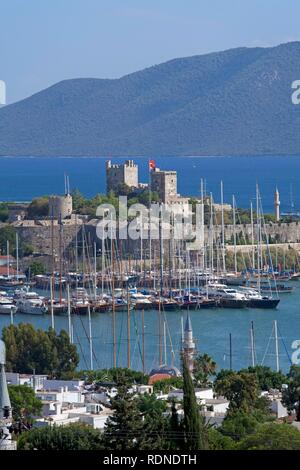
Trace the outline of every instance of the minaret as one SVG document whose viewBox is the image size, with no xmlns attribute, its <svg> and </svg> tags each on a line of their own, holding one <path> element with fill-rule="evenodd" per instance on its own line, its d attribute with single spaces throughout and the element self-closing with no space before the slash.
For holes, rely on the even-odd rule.
<svg viewBox="0 0 300 470">
<path fill-rule="evenodd" d="M 277 223 L 280 219 L 280 201 L 278 188 L 276 187 L 274 198 L 274 201 L 275 217 Z"/>
<path fill-rule="evenodd" d="M 193 334 L 191 322 L 189 314 L 188 313 L 187 317 L 184 330 L 183 343 L 183 356 L 185 359 L 188 366 L 188 368 L 191 374 L 193 373 L 194 365 L 194 357 L 196 349 L 195 347 L 195 343 L 193 338 Z"/>
<path fill-rule="evenodd" d="M 0 340 L 0 450 L 16 450 L 16 441 L 12 441 L 10 430 L 12 423 L 12 410 L 8 390 L 5 371 L 6 356 L 5 355 L 5 346 L 4 342 Z"/>
</svg>

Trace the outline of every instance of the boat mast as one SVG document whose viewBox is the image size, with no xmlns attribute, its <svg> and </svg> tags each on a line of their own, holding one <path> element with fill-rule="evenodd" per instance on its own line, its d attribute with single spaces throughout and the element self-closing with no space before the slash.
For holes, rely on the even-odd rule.
<svg viewBox="0 0 300 470">
<path fill-rule="evenodd" d="M 251 225 L 251 238 L 252 256 L 252 268 L 254 271 L 255 267 L 255 255 L 254 238 L 254 229 L 253 212 L 253 205 L 251 200 L 250 205 Z"/>
<path fill-rule="evenodd" d="M 233 220 L 233 228 L 234 246 L 234 262 L 235 274 L 237 274 L 237 249 L 236 242 L 237 244 L 236 233 L 236 207 L 235 198 L 233 194 L 232 198 L 232 202 Z"/>
<path fill-rule="evenodd" d="M 112 290 L 112 315 L 113 343 L 113 367 L 115 368 L 117 367 L 116 346 L 116 329 L 115 308 L 114 287 L 114 245 L 112 242 L 111 247 L 112 267 L 112 286 L 111 284 Z"/>
<path fill-rule="evenodd" d="M 96 242 L 94 242 L 94 298 L 96 301 L 97 297 L 97 251 Z"/>
<path fill-rule="evenodd" d="M 162 339 L 162 321 L 161 316 L 162 318 L 161 311 L 161 295 L 159 298 L 159 308 L 158 313 L 159 319 L 158 317 L 159 329 L 159 364 L 161 367 L 163 362 L 163 358 Z"/>
<path fill-rule="evenodd" d="M 17 231 L 16 234 L 16 267 L 17 277 L 17 281 L 19 278 L 19 239 Z"/>
<path fill-rule="evenodd" d="M 76 290 L 78 287 L 78 238 L 77 221 L 77 214 L 75 214 L 75 263 L 76 281 Z"/>
<path fill-rule="evenodd" d="M 275 344 L 275 348 L 276 366 L 276 372 L 278 372 L 280 371 L 279 358 L 279 350 L 278 337 L 278 333 L 277 320 L 274 320 L 274 330 Z"/>
<path fill-rule="evenodd" d="M 7 239 L 7 251 L 6 249 L 7 253 L 7 276 L 9 279 L 10 275 L 10 257 L 9 253 L 10 249 L 9 245 L 9 241 Z"/>
<path fill-rule="evenodd" d="M 140 275 L 142 279 L 143 269 L 143 222 L 142 217 L 141 215 L 140 224 Z"/>
<path fill-rule="evenodd" d="M 50 304 L 51 322 L 51 326 L 54 330 L 54 317 L 53 294 L 53 289 L 52 276 L 50 279 Z"/>
<path fill-rule="evenodd" d="M 222 235 L 221 234 L 222 240 L 222 265 L 223 273 L 227 272 L 226 271 L 225 252 L 225 239 L 224 220 L 224 196 L 223 185 L 223 181 L 221 181 L 221 227 L 222 225 L 221 229 Z"/>
<path fill-rule="evenodd" d="M 145 374 L 145 330 L 144 313 L 144 309 L 142 309 L 142 366 L 143 374 Z"/>
<path fill-rule="evenodd" d="M 60 305 L 62 302 L 62 220 L 61 215 L 60 213 L 59 220 L 59 270 L 60 288 Z"/>
<path fill-rule="evenodd" d="M 93 370 L 93 351 L 92 334 L 92 330 L 91 317 L 90 304 L 88 304 L 88 315 L 89 333 L 89 338 L 90 356 L 90 370 Z"/>
<path fill-rule="evenodd" d="M 129 291 L 128 280 L 127 283 L 127 368 L 130 369 L 131 367 L 131 340 L 130 321 L 130 302 Z"/>
<path fill-rule="evenodd" d="M 230 365 L 230 370 L 232 370 L 232 335 L 233 334 L 229 333 L 229 349 Z"/>
<path fill-rule="evenodd" d="M 164 319 L 164 362 L 166 366 L 167 363 L 167 349 L 166 332 L 166 322 Z"/>
<path fill-rule="evenodd" d="M 162 230 L 162 211 L 160 211 L 159 226 L 159 232 L 160 250 L 160 294 L 162 297 L 163 291 L 163 249 Z M 161 209 L 161 206 L 160 207 Z"/>
<path fill-rule="evenodd" d="M 169 237 L 168 248 L 168 259 L 169 257 L 168 264 L 168 275 L 169 293 L 169 298 L 171 298 L 172 282 L 172 275 L 171 258 L 171 237 Z M 172 228 L 171 229 L 172 231 Z"/>
<path fill-rule="evenodd" d="M 104 291 L 104 281 L 105 263 L 105 247 L 104 234 L 104 230 L 102 233 L 102 243 L 101 248 L 102 246 L 101 259 L 101 269 L 102 273 L 101 278 L 101 289 L 102 297 L 103 299 Z"/>
<path fill-rule="evenodd" d="M 251 363 L 252 367 L 255 367 L 255 351 L 254 334 L 254 325 L 253 321 L 251 321 L 250 334 L 251 353 Z"/>
<path fill-rule="evenodd" d="M 68 330 L 70 343 L 72 343 L 72 330 L 71 315 L 71 311 L 70 294 L 70 287 L 68 282 L 67 287 L 67 299 L 68 317 Z"/>
<path fill-rule="evenodd" d="M 160 204 L 159 225 L 159 234 L 160 256 L 160 282 L 159 307 L 158 313 L 159 333 L 159 364 L 161 367 L 163 360 L 162 339 L 162 328 L 161 307 L 161 302 L 163 291 L 163 250 L 162 229 L 162 207 Z"/>
<path fill-rule="evenodd" d="M 260 275 L 260 220 L 259 201 L 259 193 L 258 184 L 256 184 L 256 201 L 257 209 L 256 207 L 257 213 L 256 217 L 257 221 L 257 263 L 258 279 L 257 286 L 259 294 L 261 294 Z"/>
<path fill-rule="evenodd" d="M 153 251 L 153 288 L 155 292 L 156 289 L 156 248 L 154 244 Z"/>
<path fill-rule="evenodd" d="M 152 200 L 151 181 L 151 177 L 150 160 L 148 163 L 148 180 L 149 200 L 149 220 L 148 218 L 149 226 L 149 231 L 148 229 L 149 235 L 149 277 L 150 277 L 149 281 L 149 285 L 151 286 L 152 266 L 152 239 L 151 222 L 152 224 L 151 217 L 151 204 Z"/>
<path fill-rule="evenodd" d="M 84 224 L 82 227 L 82 264 L 83 282 L 83 287 L 85 287 L 85 235 Z"/>
<path fill-rule="evenodd" d="M 213 210 L 212 193 L 210 193 L 210 266 L 211 280 L 213 277 L 214 266 L 213 251 L 213 242 L 214 238 L 213 233 Z"/>
</svg>

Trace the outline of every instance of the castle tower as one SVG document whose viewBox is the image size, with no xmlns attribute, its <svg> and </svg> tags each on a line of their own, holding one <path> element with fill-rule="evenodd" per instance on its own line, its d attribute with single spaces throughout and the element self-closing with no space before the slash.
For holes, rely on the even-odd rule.
<svg viewBox="0 0 300 470">
<path fill-rule="evenodd" d="M 106 162 L 106 179 L 107 195 L 110 191 L 114 191 L 117 195 L 120 185 L 125 185 L 131 188 L 138 188 L 138 165 L 132 160 L 128 160 L 123 164 L 112 164 L 111 159 Z"/>
<path fill-rule="evenodd" d="M 0 450 L 16 450 L 16 442 L 12 440 L 10 430 L 12 423 L 12 410 L 8 390 L 5 371 L 5 364 L 6 360 L 5 353 L 5 346 L 4 342 L 0 340 Z"/>
<path fill-rule="evenodd" d="M 275 218 L 275 219 L 277 223 L 280 219 L 280 200 L 278 188 L 276 187 L 274 198 L 274 202 Z"/>
<path fill-rule="evenodd" d="M 188 313 L 187 317 L 184 330 L 183 339 L 183 356 L 185 359 L 188 366 L 188 368 L 191 374 L 193 373 L 194 365 L 194 358 L 196 350 L 195 343 L 193 338 L 193 334 L 191 322 L 189 314 Z"/>
<path fill-rule="evenodd" d="M 158 193 L 160 198 L 163 203 L 167 203 L 171 202 L 178 197 L 177 192 L 177 171 L 170 171 L 160 170 L 159 168 L 155 168 L 151 173 L 151 190 Z"/>
</svg>

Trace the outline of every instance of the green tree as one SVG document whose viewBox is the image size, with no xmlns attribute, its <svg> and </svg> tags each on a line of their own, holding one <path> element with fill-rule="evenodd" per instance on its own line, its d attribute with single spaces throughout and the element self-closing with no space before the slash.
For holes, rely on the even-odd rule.
<svg viewBox="0 0 300 470">
<path fill-rule="evenodd" d="M 9 251 L 11 256 L 16 256 L 16 229 L 11 225 L 6 225 L 0 228 L 0 254 L 5 255 L 7 254 L 7 242 L 9 242 Z M 33 247 L 20 239 L 19 244 L 19 256 L 21 257 L 30 255 L 33 251 Z"/>
<path fill-rule="evenodd" d="M 296 411 L 296 417 L 297 421 L 300 421 L 300 366 L 292 365 L 290 371 L 288 375 L 288 388 L 283 391 L 283 398 L 282 403 L 287 407 L 289 411 Z"/>
<path fill-rule="evenodd" d="M 32 200 L 32 201 L 28 207 L 28 218 L 30 218 L 34 219 L 40 217 L 45 217 L 49 215 L 49 197 L 47 196 L 42 196 Z"/>
<path fill-rule="evenodd" d="M 5 222 L 7 221 L 9 216 L 8 207 L 6 203 L 0 203 L 0 222 Z"/>
<path fill-rule="evenodd" d="M 230 402 L 229 410 L 233 412 L 237 410 L 248 412 L 254 409 L 256 400 L 258 399 L 258 384 L 254 374 L 250 374 L 245 372 L 231 372 L 228 374 L 224 374 L 223 379 L 219 376 L 215 382 L 214 387 L 217 394 L 226 397 Z"/>
<path fill-rule="evenodd" d="M 126 379 L 127 383 L 132 384 L 148 384 L 149 376 L 141 372 L 126 368 L 111 368 L 109 369 L 100 369 L 91 371 L 89 370 L 80 370 L 75 372 L 74 377 L 83 378 L 89 383 L 95 382 L 99 384 L 109 382 L 114 384 L 118 383 L 120 378 L 122 379 Z"/>
<path fill-rule="evenodd" d="M 199 355 L 195 358 L 194 365 L 193 375 L 196 383 L 201 386 L 206 386 L 211 383 L 211 377 L 216 374 L 216 369 L 217 365 L 209 355 L 203 354 L 204 355 Z"/>
<path fill-rule="evenodd" d="M 228 414 L 225 418 L 222 424 L 220 431 L 225 435 L 236 441 L 238 441 L 250 434 L 254 433 L 259 425 L 259 423 L 253 414 L 251 414 L 241 411 L 237 411 Z"/>
<path fill-rule="evenodd" d="M 160 400 L 154 395 L 145 394 L 143 395 L 139 395 L 136 399 L 139 410 L 143 418 L 143 435 L 145 436 L 142 443 L 140 443 L 143 450 L 150 450 L 155 448 L 160 450 L 172 448 L 172 439 L 170 439 L 170 419 L 169 419 L 163 415 L 167 410 L 167 405 L 165 401 Z"/>
<path fill-rule="evenodd" d="M 184 423 L 185 443 L 184 448 L 187 450 L 201 450 L 207 448 L 207 431 L 204 424 L 204 418 L 200 415 L 200 411 L 196 399 L 192 378 L 185 360 L 183 358 L 183 389 L 184 397 L 183 401 L 184 417 Z"/>
<path fill-rule="evenodd" d="M 120 450 L 128 450 L 141 449 L 143 441 L 143 426 L 142 415 L 139 410 L 137 401 L 133 398 L 132 394 L 128 392 L 128 385 L 125 380 L 119 382 L 117 395 L 111 401 L 111 406 L 113 413 L 113 415 L 109 417 L 105 425 L 103 436 L 103 441 L 105 449 Z"/>
<path fill-rule="evenodd" d="M 174 449 L 180 449 L 183 447 L 184 441 L 184 429 L 182 421 L 179 420 L 177 409 L 177 403 L 175 399 L 172 399 L 171 404 L 170 430 L 172 438 L 171 437 Z"/>
<path fill-rule="evenodd" d="M 30 324 L 21 324 L 15 325 L 10 325 L 2 329 L 2 338 L 6 346 L 6 350 L 7 370 L 23 373 L 31 373 L 33 369 L 39 374 L 45 374 L 59 378 L 68 377 L 73 374 L 79 362 L 79 357 L 75 345 L 71 344 L 67 333 L 63 330 L 58 334 L 51 328 L 47 331 L 36 329 Z"/>
<path fill-rule="evenodd" d="M 2 255 L 7 254 L 7 242 L 9 242 L 10 254 L 12 254 L 15 248 L 16 232 L 14 227 L 10 225 L 4 225 L 6 226 L 0 228 L 0 252 Z"/>
<path fill-rule="evenodd" d="M 234 440 L 230 437 L 223 434 L 218 430 L 212 427 L 208 429 L 208 440 L 209 450 L 234 450 L 236 445 Z"/>
<path fill-rule="evenodd" d="M 267 391 L 275 388 L 281 390 L 282 384 L 286 383 L 287 379 L 285 375 L 280 372 L 273 371 L 270 367 L 259 365 L 254 366 L 256 367 L 250 367 L 239 372 L 247 372 L 255 374 L 258 384 L 259 389 L 263 391 Z"/>
<path fill-rule="evenodd" d="M 183 388 L 183 379 L 180 377 L 170 377 L 172 378 L 168 378 L 156 381 L 153 386 L 153 389 L 155 393 L 161 392 L 165 394 L 169 393 L 172 389 L 176 388 L 181 389 Z"/>
<path fill-rule="evenodd" d="M 47 273 L 46 272 L 46 269 L 44 265 L 44 264 L 39 261 L 34 261 L 30 263 L 26 271 L 26 273 L 27 277 L 30 273 L 30 276 L 34 276 Z"/>
<path fill-rule="evenodd" d="M 18 438 L 18 450 L 58 451 L 81 450 L 104 450 L 100 432 L 84 424 L 76 424 L 78 423 L 65 426 L 48 426 L 40 428 L 34 428 L 27 432 L 25 432 Z"/>
<path fill-rule="evenodd" d="M 124 183 L 120 183 L 117 188 L 116 193 L 117 195 L 128 196 L 132 190 L 131 189 L 128 185 Z"/>
<path fill-rule="evenodd" d="M 22 257 L 28 256 L 32 255 L 34 251 L 34 247 L 30 244 L 25 243 L 21 243 L 21 246 L 19 250 L 19 256 Z"/>
<path fill-rule="evenodd" d="M 287 424 L 278 424 L 273 423 L 271 424 L 264 424 L 260 426 L 254 434 L 248 436 L 239 443 L 237 447 L 238 450 L 300 450 L 300 432 L 292 426 Z"/>
<path fill-rule="evenodd" d="M 41 412 L 42 408 L 42 402 L 36 397 L 33 389 L 28 386 L 24 385 L 17 385 L 19 386 L 10 385 L 8 388 L 12 409 L 14 422 L 21 425 L 25 424 L 27 425 L 33 423 L 33 416 L 39 416 Z"/>
</svg>

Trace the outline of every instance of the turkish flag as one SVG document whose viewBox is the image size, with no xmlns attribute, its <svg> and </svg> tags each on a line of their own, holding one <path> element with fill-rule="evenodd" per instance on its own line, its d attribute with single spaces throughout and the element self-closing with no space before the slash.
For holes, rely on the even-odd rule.
<svg viewBox="0 0 300 470">
<path fill-rule="evenodd" d="M 150 161 L 149 159 L 149 170 L 154 170 L 155 168 L 155 162 L 152 158 Z"/>
</svg>

